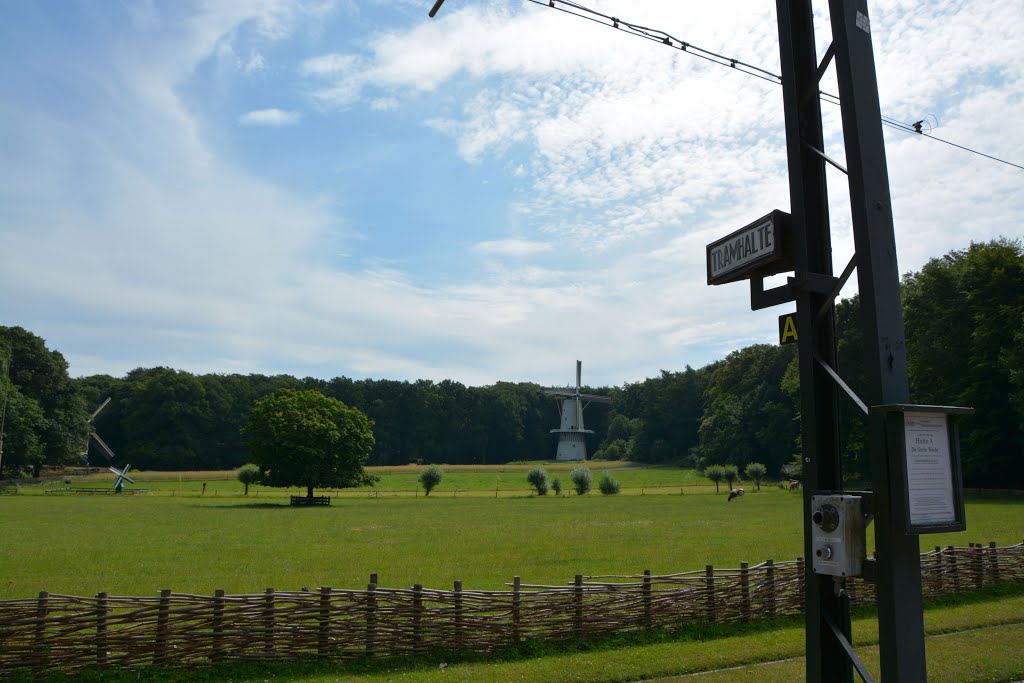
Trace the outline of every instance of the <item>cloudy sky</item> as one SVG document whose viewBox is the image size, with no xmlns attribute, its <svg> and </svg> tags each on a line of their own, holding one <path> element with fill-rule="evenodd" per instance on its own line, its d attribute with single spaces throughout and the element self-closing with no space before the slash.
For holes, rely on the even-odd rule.
<svg viewBox="0 0 1024 683">
<path fill-rule="evenodd" d="M 789 210 L 780 86 L 525 0 L 448 0 L 436 19 L 426 17 L 432 0 L 26 2 L 0 2 L 0 322 L 29 328 L 66 356 L 74 376 L 162 365 L 198 372 L 288 373 L 298 376 L 454 380 L 477 386 L 502 380 L 568 384 L 581 358 L 586 383 L 617 385 L 690 365 L 699 367 L 745 345 L 774 341 L 783 307 L 752 313 L 745 283 L 707 287 L 704 245 L 775 209 Z M 1024 165 L 1024 2 L 870 0 L 883 114 L 908 123 L 924 119 L 933 134 Z M 1024 172 L 919 136 L 885 129 L 901 271 L 918 269 L 927 259 L 981 240 L 1024 235 Z M 774 3 L 757 1 L 589 0 L 590 7 L 778 73 L 778 45 Z M 845 176 L 829 170 L 836 269 L 852 254 Z M 843 162 L 839 108 L 825 104 L 828 154 Z M 819 55 L 829 42 L 828 17 L 818 20 Z M 838 92 L 831 75 L 822 90 Z"/>
</svg>

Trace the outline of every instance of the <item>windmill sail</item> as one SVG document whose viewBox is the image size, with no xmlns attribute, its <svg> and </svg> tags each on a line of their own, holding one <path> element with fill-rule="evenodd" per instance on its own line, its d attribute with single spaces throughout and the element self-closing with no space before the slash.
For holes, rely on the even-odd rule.
<svg viewBox="0 0 1024 683">
<path fill-rule="evenodd" d="M 87 458 L 90 438 L 94 442 L 102 454 L 112 463 L 115 456 L 113 452 L 92 428 L 95 419 L 104 408 L 111 402 L 112 398 L 108 397 L 92 414 L 86 422 L 90 429 L 85 445 L 85 448 L 82 455 Z"/>
</svg>

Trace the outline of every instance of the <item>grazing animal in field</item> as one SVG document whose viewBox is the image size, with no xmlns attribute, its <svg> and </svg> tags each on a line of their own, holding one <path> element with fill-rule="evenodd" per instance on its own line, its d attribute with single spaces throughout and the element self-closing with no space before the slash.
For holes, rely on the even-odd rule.
<svg viewBox="0 0 1024 683">
<path fill-rule="evenodd" d="M 798 480 L 794 480 L 796 481 L 790 481 L 789 484 L 788 490 L 790 491 L 794 491 L 799 490 L 800 486 L 800 481 Z"/>
<path fill-rule="evenodd" d="M 729 494 L 727 502 L 731 502 L 735 498 L 742 497 L 745 493 L 744 488 L 737 488 L 731 490 Z"/>
</svg>

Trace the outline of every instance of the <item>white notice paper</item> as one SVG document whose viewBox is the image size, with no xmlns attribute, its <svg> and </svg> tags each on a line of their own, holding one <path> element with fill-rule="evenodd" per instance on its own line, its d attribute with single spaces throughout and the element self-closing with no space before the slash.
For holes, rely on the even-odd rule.
<svg viewBox="0 0 1024 683">
<path fill-rule="evenodd" d="M 904 415 L 910 515 L 911 525 L 923 525 L 951 523 L 956 522 L 956 516 L 949 444 L 947 417 L 944 413 L 906 412 Z"/>
</svg>

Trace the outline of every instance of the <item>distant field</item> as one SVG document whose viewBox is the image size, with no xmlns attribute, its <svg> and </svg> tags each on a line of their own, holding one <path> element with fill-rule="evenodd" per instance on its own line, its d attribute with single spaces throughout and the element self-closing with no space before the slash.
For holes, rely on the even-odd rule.
<svg viewBox="0 0 1024 683">
<path fill-rule="evenodd" d="M 140 485 L 159 489 L 159 495 L 127 496 L 47 494 L 0 496 L 0 598 L 33 596 L 40 590 L 70 594 L 154 594 L 163 588 L 206 594 L 220 587 L 232 593 L 329 585 L 338 588 L 364 587 L 371 572 L 378 572 L 383 586 L 402 587 L 416 582 L 443 589 L 459 578 L 469 588 L 499 588 L 518 574 L 527 583 L 566 583 L 575 574 L 625 574 L 650 569 L 657 573 L 702 569 L 706 563 L 735 568 L 741 561 L 788 560 L 801 555 L 801 496 L 771 487 L 731 503 L 706 486 L 675 495 L 634 495 L 539 498 L 521 494 L 453 497 L 444 486 L 429 498 L 408 495 L 335 499 L 331 508 L 291 509 L 278 491 L 242 497 L 237 481 L 209 478 L 206 496 L 200 496 L 201 482 L 139 476 Z M 1024 497 L 970 496 L 967 508 L 968 532 L 922 537 L 922 547 L 995 541 L 1002 545 L 1019 543 L 1024 535 Z M 505 472 L 484 471 L 450 472 L 452 482 L 462 475 L 501 482 Z M 693 472 L 665 469 L 662 474 L 676 483 L 693 480 Z M 416 477 L 412 471 L 389 473 L 389 477 Z M 615 475 L 625 483 L 631 471 L 619 469 Z"/>
</svg>

